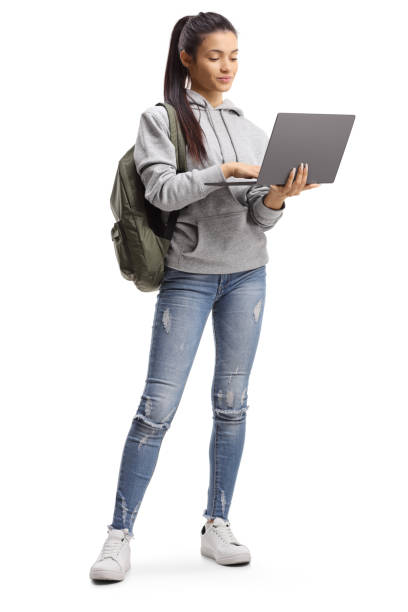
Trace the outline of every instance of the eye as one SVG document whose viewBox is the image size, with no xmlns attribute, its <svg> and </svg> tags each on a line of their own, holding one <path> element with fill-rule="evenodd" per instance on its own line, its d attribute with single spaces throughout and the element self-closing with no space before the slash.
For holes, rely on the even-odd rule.
<svg viewBox="0 0 408 612">
<path fill-rule="evenodd" d="M 209 58 L 211 62 L 212 61 L 218 61 L 219 58 Z M 239 59 L 237 58 L 231 58 L 232 61 L 236 61 Z"/>
</svg>

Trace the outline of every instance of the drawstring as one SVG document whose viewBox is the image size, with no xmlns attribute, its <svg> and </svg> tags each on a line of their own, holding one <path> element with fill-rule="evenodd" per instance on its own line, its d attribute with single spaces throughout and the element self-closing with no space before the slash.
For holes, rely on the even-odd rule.
<svg viewBox="0 0 408 612">
<path fill-rule="evenodd" d="M 222 150 L 221 144 L 219 139 L 210 113 L 207 107 L 206 108 L 206 112 L 210 123 L 212 127 L 218 141 L 222 158 L 223 162 L 225 162 L 223 155 Z"/>
<path fill-rule="evenodd" d="M 230 139 L 230 141 L 234 150 L 236 161 L 238 161 L 237 151 L 236 150 L 230 133 L 222 113 L 224 109 L 220 109 L 221 118 L 222 118 L 225 127 Z M 218 135 L 215 129 L 214 124 L 211 117 L 211 113 L 209 111 L 207 107 L 206 110 L 210 122 L 219 144 L 223 162 L 225 162 L 224 158 L 222 154 L 222 149 Z"/>
<path fill-rule="evenodd" d="M 236 161 L 238 161 L 238 158 L 236 150 L 230 133 L 229 131 L 226 123 L 222 113 L 223 111 L 223 109 L 221 109 L 221 116 L 223 120 L 225 127 L 230 138 L 231 143 L 233 147 L 236 158 Z"/>
</svg>

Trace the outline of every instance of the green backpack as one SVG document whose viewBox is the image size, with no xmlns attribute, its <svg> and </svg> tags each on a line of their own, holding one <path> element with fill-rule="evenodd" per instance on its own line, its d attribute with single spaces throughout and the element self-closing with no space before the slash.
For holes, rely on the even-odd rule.
<svg viewBox="0 0 408 612">
<path fill-rule="evenodd" d="M 126 279 L 134 282 L 138 289 L 145 292 L 154 291 L 160 288 L 164 272 L 164 260 L 170 245 L 179 210 L 168 212 L 162 210 L 152 205 L 145 197 L 145 187 L 137 171 L 133 155 L 134 145 L 120 160 L 118 166 L 110 199 L 111 209 L 116 220 L 111 231 L 111 236 L 122 276 Z M 186 171 L 186 146 L 175 108 L 170 103 L 156 103 L 165 107 L 169 116 L 170 138 L 176 149 L 177 173 Z"/>
</svg>

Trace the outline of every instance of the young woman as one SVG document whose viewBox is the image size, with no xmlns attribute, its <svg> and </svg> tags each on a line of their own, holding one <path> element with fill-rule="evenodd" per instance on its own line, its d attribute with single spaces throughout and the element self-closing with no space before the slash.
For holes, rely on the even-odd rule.
<svg viewBox="0 0 408 612">
<path fill-rule="evenodd" d="M 249 377 L 259 340 L 265 301 L 266 264 L 268 257 L 265 232 L 271 229 L 282 216 L 286 198 L 318 185 L 306 185 L 308 166 L 292 170 L 285 186 L 258 187 L 210 185 L 204 183 L 257 177 L 268 142 L 267 134 L 243 115 L 243 111 L 222 95 L 233 83 L 238 67 L 237 32 L 226 18 L 212 11 L 180 19 L 173 29 L 165 75 L 164 98 L 176 108 L 187 143 L 187 172 L 177 174 L 175 149 L 171 141 L 167 111 L 163 106 L 152 106 L 142 113 L 134 152 L 135 164 L 145 186 L 146 199 L 164 211 L 181 210 L 165 261 L 165 273 L 156 301 L 146 384 L 123 449 L 112 524 L 108 525 L 108 537 L 89 574 L 92 579 L 122 580 L 130 566 L 130 540 L 133 536 L 133 525 L 154 470 L 163 438 L 170 426 L 178 406 L 208 317 L 211 311 L 216 350 L 216 359 L 212 390 L 213 427 L 209 450 L 210 474 L 207 503 L 202 515 L 207 519 L 201 530 L 201 553 L 221 564 L 250 562 L 250 551 L 232 533 L 228 516 L 244 443 Z M 191 86 L 186 89 L 186 78 Z"/>
</svg>

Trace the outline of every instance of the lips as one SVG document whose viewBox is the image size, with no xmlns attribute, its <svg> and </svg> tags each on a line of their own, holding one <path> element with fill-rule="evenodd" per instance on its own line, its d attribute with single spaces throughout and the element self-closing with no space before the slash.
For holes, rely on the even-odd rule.
<svg viewBox="0 0 408 612">
<path fill-rule="evenodd" d="M 227 81 L 231 80 L 232 77 L 219 77 L 218 80 Z"/>
</svg>

